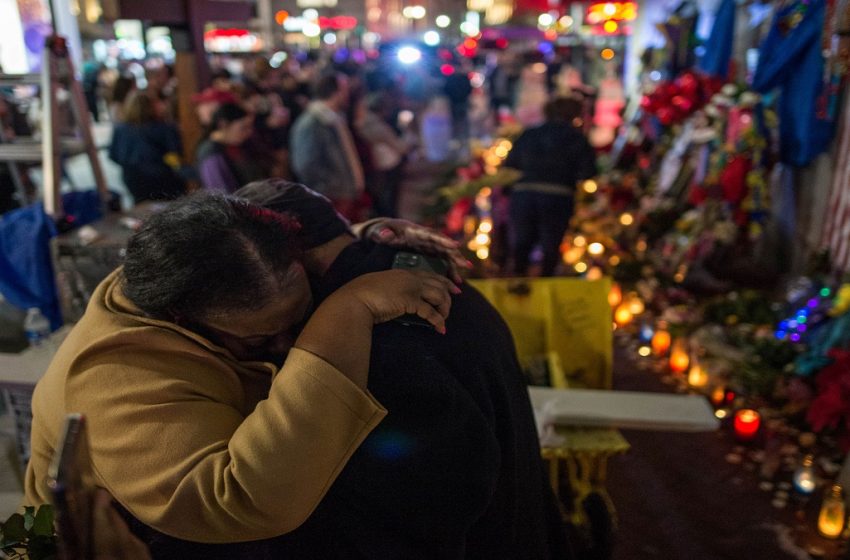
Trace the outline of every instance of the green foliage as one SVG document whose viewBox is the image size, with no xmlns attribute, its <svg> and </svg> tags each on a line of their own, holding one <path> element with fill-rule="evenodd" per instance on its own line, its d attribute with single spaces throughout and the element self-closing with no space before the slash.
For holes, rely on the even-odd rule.
<svg viewBox="0 0 850 560">
<path fill-rule="evenodd" d="M 752 333 L 742 332 L 733 333 L 730 342 L 745 353 L 746 359 L 733 374 L 746 394 L 769 399 L 774 391 L 778 380 L 792 376 L 791 366 L 799 353 L 798 348 L 786 341 L 778 340 L 771 336 L 753 337 Z"/>
<path fill-rule="evenodd" d="M 611 271 L 611 273 L 616 281 L 620 282 L 627 285 L 632 285 L 638 282 L 643 276 L 643 268 L 648 265 L 646 261 L 633 258 L 624 257 L 618 266 Z"/>
<path fill-rule="evenodd" d="M 44 504 L 37 509 L 33 507 L 26 507 L 23 515 L 16 513 L 9 517 L 0 527 L 0 551 L 12 560 L 27 558 L 31 560 L 54 560 L 57 556 L 57 546 L 53 524 L 54 514 L 52 506 Z"/>
<path fill-rule="evenodd" d="M 733 292 L 714 301 L 707 305 L 704 312 L 705 321 L 720 324 L 737 324 L 741 323 L 757 325 L 771 325 L 776 323 L 779 319 L 777 312 L 772 308 L 770 299 L 762 292 L 751 290 L 739 292 Z"/>
<path fill-rule="evenodd" d="M 444 215 L 459 199 L 476 196 L 483 187 L 502 187 L 510 185 L 517 181 L 521 176 L 521 172 L 508 168 L 501 168 L 494 174 L 484 174 L 474 179 L 459 182 L 452 176 L 454 182 L 440 188 L 436 192 L 427 211 L 428 215 Z"/>
</svg>

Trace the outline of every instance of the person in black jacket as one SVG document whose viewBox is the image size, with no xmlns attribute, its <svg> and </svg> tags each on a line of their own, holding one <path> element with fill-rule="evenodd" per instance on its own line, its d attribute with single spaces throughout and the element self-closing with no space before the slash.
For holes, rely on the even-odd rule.
<svg viewBox="0 0 850 560">
<path fill-rule="evenodd" d="M 580 130 L 581 101 L 571 98 L 560 97 L 549 101 L 544 108 L 546 120 L 544 124 L 524 131 L 516 141 L 504 162 L 505 166 L 517 169 L 523 173 L 520 181 L 514 185 L 510 199 L 510 215 L 513 238 L 512 249 L 513 271 L 516 276 L 526 276 L 529 264 L 529 257 L 535 244 L 539 242 L 543 255 L 541 276 L 553 275 L 559 259 L 559 247 L 574 210 L 574 191 L 577 182 L 592 177 L 595 173 L 595 152 Z"/>
<path fill-rule="evenodd" d="M 374 327 L 368 390 L 388 409 L 388 415 L 352 457 L 315 512 L 302 527 L 278 540 L 273 549 L 279 557 L 317 559 L 420 559 L 503 558 L 536 560 L 572 558 L 558 507 L 544 471 L 531 405 L 510 331 L 497 312 L 478 291 L 467 285 L 454 297 L 444 336 L 431 329 L 392 322 Z M 327 199 L 299 184 L 273 180 L 252 183 L 234 194 L 274 211 L 294 215 L 313 236 L 311 246 L 319 239 L 324 242 L 304 254 L 306 268 L 324 272 L 314 283 L 313 293 L 316 304 L 350 280 L 367 273 L 391 268 L 397 249 L 356 240 L 338 227 L 343 222 Z M 334 232 L 332 236 L 314 237 L 324 231 Z"/>
</svg>

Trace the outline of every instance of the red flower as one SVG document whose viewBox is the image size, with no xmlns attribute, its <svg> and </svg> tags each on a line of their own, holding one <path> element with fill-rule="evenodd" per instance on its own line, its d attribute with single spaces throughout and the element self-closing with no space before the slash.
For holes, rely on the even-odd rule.
<svg viewBox="0 0 850 560">
<path fill-rule="evenodd" d="M 850 429 L 850 351 L 833 349 L 828 355 L 834 360 L 832 364 L 822 369 L 817 375 L 816 382 L 818 393 L 811 405 L 807 414 L 807 420 L 814 431 L 819 432 L 826 428 L 836 429 L 840 427 Z"/>
<path fill-rule="evenodd" d="M 450 235 L 455 235 L 462 232 L 464 223 L 464 219 L 471 209 L 473 203 L 473 199 L 469 197 L 459 199 L 451 208 L 446 215 L 445 231 Z"/>
</svg>

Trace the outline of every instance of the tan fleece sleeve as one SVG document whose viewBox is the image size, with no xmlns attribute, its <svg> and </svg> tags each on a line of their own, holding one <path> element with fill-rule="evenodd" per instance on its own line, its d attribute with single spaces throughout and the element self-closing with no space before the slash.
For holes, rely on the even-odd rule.
<svg viewBox="0 0 850 560">
<path fill-rule="evenodd" d="M 68 409 L 82 411 L 88 416 L 94 468 L 103 485 L 136 517 L 159 531 L 178 538 L 210 543 L 253 540 L 281 535 L 298 527 L 312 513 L 355 449 L 386 414 L 386 410 L 334 368 L 311 353 L 293 348 L 281 372 L 273 379 L 269 396 L 245 417 L 241 413 L 239 379 L 216 359 L 199 364 L 193 352 L 135 352 L 128 357 L 126 348 L 121 350 L 121 362 L 133 367 L 118 367 L 109 352 L 100 351 L 87 360 L 86 368 L 69 380 L 67 393 Z"/>
</svg>

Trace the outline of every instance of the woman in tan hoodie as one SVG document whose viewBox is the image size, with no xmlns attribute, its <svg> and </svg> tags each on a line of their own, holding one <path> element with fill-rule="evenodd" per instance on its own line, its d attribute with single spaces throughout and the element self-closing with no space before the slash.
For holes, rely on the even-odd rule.
<svg viewBox="0 0 850 560">
<path fill-rule="evenodd" d="M 32 457 L 26 474 L 26 499 L 31 505 L 49 501 L 46 473 L 65 413 L 80 412 L 87 416 L 96 481 L 138 520 L 167 535 L 196 542 L 219 543 L 264 539 L 289 532 L 308 518 L 354 450 L 387 413 L 366 390 L 372 325 L 408 313 L 417 313 L 442 331 L 455 286 L 437 275 L 396 270 L 367 275 L 345 286 L 318 307 L 295 341 L 290 334 L 310 305 L 309 286 L 292 241 L 291 224 L 278 214 L 225 197 L 205 194 L 182 199 L 148 221 L 129 241 L 125 265 L 106 278 L 94 293 L 84 316 L 64 341 L 33 396 Z M 286 355 L 282 368 L 276 361 Z"/>
</svg>

